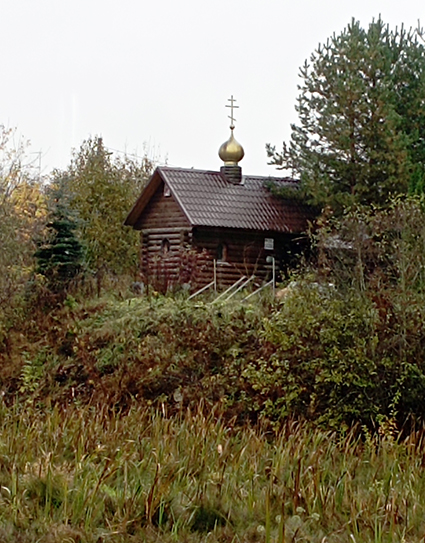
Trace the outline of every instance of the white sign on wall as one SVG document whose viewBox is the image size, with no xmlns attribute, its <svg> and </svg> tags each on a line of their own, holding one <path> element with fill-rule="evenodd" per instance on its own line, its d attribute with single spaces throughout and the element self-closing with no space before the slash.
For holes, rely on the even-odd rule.
<svg viewBox="0 0 425 543">
<path fill-rule="evenodd" d="M 265 238 L 264 241 L 264 249 L 269 250 L 274 250 L 274 239 L 272 238 Z"/>
</svg>

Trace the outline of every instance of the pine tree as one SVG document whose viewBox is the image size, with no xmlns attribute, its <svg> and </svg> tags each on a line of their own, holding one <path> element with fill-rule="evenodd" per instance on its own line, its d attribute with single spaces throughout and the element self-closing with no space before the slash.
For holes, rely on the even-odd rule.
<svg viewBox="0 0 425 543">
<path fill-rule="evenodd" d="M 50 219 L 46 226 L 48 231 L 47 240 L 34 252 L 37 260 L 37 272 L 45 276 L 48 281 L 48 286 L 51 291 L 57 293 L 62 293 L 66 291 L 70 283 L 82 270 L 83 258 L 83 246 L 75 235 L 76 223 L 69 208 L 68 197 L 64 188 L 64 183 L 58 182 L 51 190 L 52 208 L 50 214 Z"/>
<path fill-rule="evenodd" d="M 301 70 L 302 83 L 296 109 L 299 115 L 299 124 L 293 125 L 290 144 L 284 144 L 281 154 L 274 147 L 268 144 L 267 151 L 272 163 L 281 168 L 290 169 L 301 178 L 303 191 L 314 205 L 330 205 L 335 211 L 353 203 L 385 205 L 391 195 L 417 191 L 424 183 L 425 143 L 425 48 L 418 40 L 417 33 L 403 29 L 392 31 L 379 19 L 370 24 L 367 30 L 362 29 L 359 23 L 353 20 L 339 36 L 333 35 L 325 45 L 321 45 Z"/>
</svg>

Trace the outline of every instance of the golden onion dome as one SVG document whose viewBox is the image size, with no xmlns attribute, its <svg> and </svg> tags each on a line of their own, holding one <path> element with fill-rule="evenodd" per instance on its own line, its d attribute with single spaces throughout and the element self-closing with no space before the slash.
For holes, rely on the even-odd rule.
<svg viewBox="0 0 425 543">
<path fill-rule="evenodd" d="M 244 156 L 244 151 L 242 146 L 238 143 L 234 137 L 233 132 L 233 127 L 231 127 L 231 133 L 230 137 L 227 141 L 222 144 L 219 150 L 219 156 L 225 165 L 236 165 Z"/>
</svg>

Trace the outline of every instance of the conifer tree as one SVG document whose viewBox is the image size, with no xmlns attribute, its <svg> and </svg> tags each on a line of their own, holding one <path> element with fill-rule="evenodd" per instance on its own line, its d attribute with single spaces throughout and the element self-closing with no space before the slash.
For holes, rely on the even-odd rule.
<svg viewBox="0 0 425 543">
<path fill-rule="evenodd" d="M 303 189 L 311 203 L 322 206 L 329 205 L 336 211 L 350 204 L 370 204 L 385 205 L 391 195 L 423 190 L 425 175 L 425 47 L 419 42 L 417 31 L 407 31 L 402 27 L 393 31 L 379 19 L 372 22 L 365 31 L 354 19 L 340 35 L 333 35 L 324 45 L 320 45 L 300 71 L 302 82 L 296 108 L 300 123 L 292 125 L 291 142 L 283 145 L 283 152 L 277 152 L 275 147 L 267 145 L 268 156 L 278 168 L 288 169 L 301 178 Z"/>
<path fill-rule="evenodd" d="M 37 272 L 45 276 L 48 281 L 48 286 L 52 292 L 61 293 L 66 291 L 70 283 L 82 269 L 83 259 L 83 246 L 75 235 L 76 223 L 70 210 L 64 182 L 57 181 L 51 190 L 51 197 L 52 205 L 49 222 L 47 224 L 48 235 L 46 240 L 37 250 L 35 254 L 37 261 Z"/>
</svg>

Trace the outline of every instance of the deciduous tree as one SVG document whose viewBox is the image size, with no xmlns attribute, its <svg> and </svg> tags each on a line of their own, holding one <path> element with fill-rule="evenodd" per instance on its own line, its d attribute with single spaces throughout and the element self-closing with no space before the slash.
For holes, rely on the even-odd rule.
<svg viewBox="0 0 425 543">
<path fill-rule="evenodd" d="M 17 290 L 32 263 L 32 256 L 34 251 L 33 238 L 36 233 L 41 227 L 45 210 L 43 193 L 41 184 L 30 164 L 27 153 L 28 143 L 18 136 L 16 130 L 6 128 L 0 124 L 0 272 L 0 306 L 10 305 L 10 298 Z"/>
<path fill-rule="evenodd" d="M 8 329 L 13 326 L 17 313 L 18 303 L 26 282 L 32 271 L 34 248 L 34 238 L 43 226 L 45 212 L 44 197 L 41 181 L 31 165 L 27 152 L 28 143 L 18 136 L 16 130 L 6 128 L 0 124 L 0 350 L 8 341 Z"/>
<path fill-rule="evenodd" d="M 139 237 L 133 230 L 122 226 L 126 215 L 152 172 L 153 162 L 146 156 L 140 161 L 134 161 L 127 157 L 123 159 L 113 159 L 112 154 L 105 146 L 101 138 L 93 138 L 83 142 L 78 152 L 75 153 L 68 169 L 58 175 L 66 178 L 69 192 L 72 196 L 69 206 L 77 212 L 79 221 L 78 226 L 79 235 L 86 248 L 87 266 L 100 277 L 106 272 L 117 274 L 129 273 L 134 274 L 137 268 L 139 248 Z"/>
</svg>

